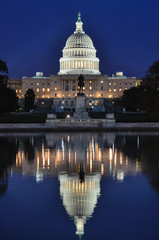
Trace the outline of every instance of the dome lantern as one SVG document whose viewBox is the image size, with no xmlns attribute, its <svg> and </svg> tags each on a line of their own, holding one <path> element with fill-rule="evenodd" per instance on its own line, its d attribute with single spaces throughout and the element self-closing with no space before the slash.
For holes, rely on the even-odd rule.
<svg viewBox="0 0 159 240">
<path fill-rule="evenodd" d="M 91 75 L 91 74 L 95 75 L 99 75 L 100 74 L 99 69 L 99 60 L 96 56 L 96 50 L 91 39 L 83 30 L 83 23 L 81 19 L 81 15 L 79 11 L 78 16 L 78 18 L 76 24 L 76 31 L 67 39 L 66 44 L 62 52 L 63 52 L 63 57 L 59 59 L 60 63 L 60 68 L 59 75 L 72 74 L 78 75 L 83 74 L 83 75 L 87 74 Z"/>
<path fill-rule="evenodd" d="M 82 13 L 78 12 L 78 19 L 76 23 L 76 31 L 73 33 L 77 33 L 80 32 L 84 33 L 83 28 L 83 22 L 81 20 L 81 14 Z"/>
</svg>

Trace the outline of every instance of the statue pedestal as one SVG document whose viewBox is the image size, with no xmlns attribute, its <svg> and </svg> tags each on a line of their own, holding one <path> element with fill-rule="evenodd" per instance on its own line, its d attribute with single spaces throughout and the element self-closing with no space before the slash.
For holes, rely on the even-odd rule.
<svg viewBox="0 0 159 240">
<path fill-rule="evenodd" d="M 88 116 L 88 112 L 86 112 L 86 96 L 83 94 L 78 94 L 76 98 L 76 108 L 75 112 L 73 116 L 73 118 L 77 118 L 79 119 L 83 118 L 87 119 L 91 118 Z"/>
</svg>

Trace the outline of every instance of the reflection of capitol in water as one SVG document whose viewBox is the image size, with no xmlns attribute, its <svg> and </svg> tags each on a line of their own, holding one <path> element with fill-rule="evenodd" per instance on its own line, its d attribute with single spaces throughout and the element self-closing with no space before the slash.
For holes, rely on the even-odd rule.
<svg viewBox="0 0 159 240">
<path fill-rule="evenodd" d="M 137 173 L 141 170 L 140 162 L 136 158 L 135 160 L 130 158 L 114 145 L 115 136 L 116 135 L 112 133 L 99 135 L 89 133 L 89 136 L 85 133 L 81 134 L 56 134 L 46 134 L 39 144 L 34 143 L 34 139 L 30 138 L 30 145 L 33 145 L 34 154 L 29 154 L 30 148 L 24 152 L 24 146 L 19 147 L 19 150 L 16 156 L 16 165 L 13 169 L 13 171 L 21 171 L 24 176 L 31 175 L 35 175 L 37 182 L 42 181 L 45 175 L 56 176 L 62 171 L 67 171 L 68 173 L 77 172 L 79 163 L 83 163 L 86 173 L 99 172 L 104 176 L 111 176 L 119 181 L 123 181 L 125 176 L 129 175 L 133 175 Z M 30 161 L 29 159 L 29 155 L 35 155 Z"/>
<path fill-rule="evenodd" d="M 123 181 L 125 176 L 137 174 L 141 169 L 140 163 L 137 159 L 135 160 L 130 159 L 118 148 L 114 145 L 115 138 L 115 134 L 111 133 L 107 134 L 91 134 L 87 135 L 86 133 L 68 134 L 61 133 L 55 134 L 46 134 L 37 145 L 33 138 L 30 138 L 29 143 L 26 150 L 22 144 L 16 156 L 16 165 L 13 169 L 13 171 L 21 171 L 24 176 L 30 175 L 34 175 L 37 182 L 43 181 L 45 175 L 58 176 L 60 184 L 60 195 L 67 213 L 73 219 L 76 226 L 76 233 L 80 238 L 84 233 L 84 225 L 86 222 L 92 215 L 96 206 L 100 193 L 100 184 L 101 176 L 106 177 L 111 176 L 118 181 Z"/>
<path fill-rule="evenodd" d="M 84 223 L 85 225 L 87 219 L 89 219 L 92 215 L 94 211 L 94 209 L 97 203 L 98 198 L 100 195 L 100 181 L 101 175 L 98 173 L 93 174 L 89 175 L 86 175 L 84 181 L 81 181 L 78 174 L 74 174 L 68 175 L 67 173 L 65 174 L 61 174 L 59 175 L 60 185 L 60 194 L 62 198 L 63 202 L 63 204 L 69 216 L 74 220 L 76 227 L 76 233 L 80 238 L 84 233 Z"/>
</svg>

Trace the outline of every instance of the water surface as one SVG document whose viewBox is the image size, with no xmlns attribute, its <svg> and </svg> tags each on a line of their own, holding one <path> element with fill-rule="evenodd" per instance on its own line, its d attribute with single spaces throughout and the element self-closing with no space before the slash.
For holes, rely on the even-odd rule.
<svg viewBox="0 0 159 240">
<path fill-rule="evenodd" d="M 10 134 L 0 135 L 0 240 L 6 240 L 17 239 L 15 240 L 72 239 L 106 239 L 113 240 L 117 239 L 128 240 L 155 240 L 159 239 L 159 133 L 135 133 L 131 134 L 121 133 L 48 133 L 44 134 L 22 134 L 14 135 Z"/>
</svg>

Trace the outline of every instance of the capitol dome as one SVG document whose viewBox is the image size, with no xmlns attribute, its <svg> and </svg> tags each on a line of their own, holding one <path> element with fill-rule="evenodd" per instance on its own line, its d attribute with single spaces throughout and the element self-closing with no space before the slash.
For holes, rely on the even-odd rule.
<svg viewBox="0 0 159 240">
<path fill-rule="evenodd" d="M 72 34 L 68 39 L 66 42 L 66 44 L 65 49 L 76 48 L 84 48 L 95 49 L 93 45 L 93 43 L 91 39 L 87 34 L 79 32 L 79 33 Z"/>
<path fill-rule="evenodd" d="M 96 56 L 96 50 L 91 39 L 83 30 L 83 24 L 81 20 L 81 16 L 79 12 L 78 14 L 78 19 L 76 23 L 76 31 L 67 39 L 66 44 L 63 50 L 63 56 L 60 60 L 60 70 L 58 74 L 60 75 L 69 74 L 100 74 L 99 69 L 99 60 Z"/>
</svg>

